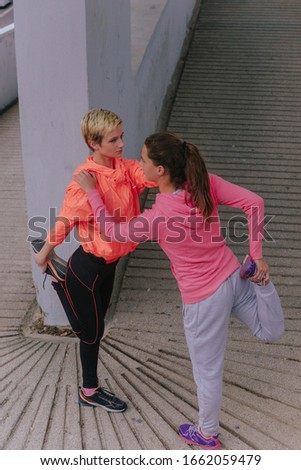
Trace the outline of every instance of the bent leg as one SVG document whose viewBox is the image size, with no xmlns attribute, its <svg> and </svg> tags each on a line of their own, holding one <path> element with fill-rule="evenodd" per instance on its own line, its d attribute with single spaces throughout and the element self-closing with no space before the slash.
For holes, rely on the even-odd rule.
<svg viewBox="0 0 301 470">
<path fill-rule="evenodd" d="M 249 327 L 254 336 L 264 341 L 278 340 L 284 334 L 284 316 L 279 297 L 276 289 L 271 280 L 268 285 L 261 287 L 247 280 L 241 279 L 239 275 L 239 269 L 231 277 L 233 280 L 235 292 L 235 302 L 232 313 L 241 321 Z"/>
<path fill-rule="evenodd" d="M 79 337 L 81 333 L 81 327 L 76 314 L 71 300 L 68 296 L 67 289 L 66 291 L 65 283 L 54 281 L 56 282 L 52 282 L 52 285 L 57 294 L 60 301 L 62 305 L 66 315 L 69 323 L 74 333 Z"/>
</svg>

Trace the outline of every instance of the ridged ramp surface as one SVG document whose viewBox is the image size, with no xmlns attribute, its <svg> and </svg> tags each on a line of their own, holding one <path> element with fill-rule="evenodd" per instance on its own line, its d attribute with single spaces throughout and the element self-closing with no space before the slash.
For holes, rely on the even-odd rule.
<svg viewBox="0 0 301 470">
<path fill-rule="evenodd" d="M 264 253 L 271 266 L 272 276 L 281 296 L 286 318 L 286 333 L 279 342 L 268 344 L 260 343 L 239 323 L 231 322 L 226 357 L 221 422 L 221 441 L 224 449 L 300 449 L 301 440 L 300 267 L 301 254 L 300 239 L 300 152 L 301 148 L 300 99 L 301 2 L 296 0 L 204 0 L 171 112 L 168 128 L 199 145 L 211 171 L 259 193 L 266 200 L 266 213 L 271 219 L 268 223 Z M 81 381 L 77 339 L 23 334 L 20 327 L 27 309 L 34 310 L 34 290 L 32 285 L 29 249 L 26 243 L 27 231 L 17 105 L 0 117 L 0 133 L 2 221 L 0 307 L 1 414 L 0 439 L 2 449 L 190 449 L 177 435 L 178 426 L 184 422 L 197 422 L 196 392 L 182 326 L 181 300 L 166 257 L 154 242 L 140 245 L 129 259 L 115 315 L 109 324 L 101 347 L 99 373 L 101 383 L 129 402 L 129 408 L 125 414 L 109 414 L 101 410 L 80 407 L 77 402 L 77 388 Z M 248 249 L 248 242 L 240 243 L 245 232 L 241 225 L 227 224 L 227 220 L 246 222 L 239 213 L 221 207 L 222 222 L 230 245 L 241 260 Z M 155 198 L 155 192 L 150 190 L 146 205 L 150 207 Z"/>
</svg>

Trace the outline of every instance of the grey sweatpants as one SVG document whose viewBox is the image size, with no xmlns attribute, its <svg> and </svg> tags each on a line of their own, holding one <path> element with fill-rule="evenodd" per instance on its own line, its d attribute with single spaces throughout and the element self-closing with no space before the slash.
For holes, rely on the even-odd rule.
<svg viewBox="0 0 301 470">
<path fill-rule="evenodd" d="M 197 387 L 199 414 L 199 428 L 208 435 L 213 435 L 217 433 L 219 422 L 219 416 L 221 404 L 224 358 L 227 340 L 229 319 L 231 313 L 249 327 L 254 336 L 264 341 L 277 340 L 284 334 L 284 317 L 278 294 L 272 282 L 266 286 L 260 287 L 249 281 L 240 278 L 238 269 L 208 298 L 197 303 L 183 305 L 183 316 L 185 333 L 193 370 L 193 374 Z"/>
</svg>

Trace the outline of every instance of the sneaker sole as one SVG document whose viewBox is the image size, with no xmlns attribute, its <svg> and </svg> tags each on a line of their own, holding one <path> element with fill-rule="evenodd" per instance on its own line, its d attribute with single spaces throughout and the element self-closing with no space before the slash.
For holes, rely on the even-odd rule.
<svg viewBox="0 0 301 470">
<path fill-rule="evenodd" d="M 250 270 L 250 264 L 247 268 L 245 265 L 246 262 L 248 258 L 248 255 L 247 255 L 244 260 L 240 269 L 240 277 L 247 280 L 251 278 L 255 275 L 256 269 L 256 265 L 254 271 L 251 275 Z M 254 264 L 255 266 L 255 263 Z"/>
<path fill-rule="evenodd" d="M 47 267 L 45 272 L 57 280 L 63 282 L 65 281 L 66 273 L 68 265 L 66 261 L 58 256 L 54 252 L 51 256 L 51 253 L 47 262 Z M 39 253 L 46 241 L 40 239 L 36 239 L 31 242 L 32 249 L 35 253 Z"/>
<path fill-rule="evenodd" d="M 81 406 L 94 407 L 98 407 L 103 409 L 108 412 L 118 413 L 126 411 L 127 407 L 126 403 L 123 409 L 112 409 L 105 406 L 106 405 L 101 405 L 94 402 L 90 402 L 89 400 L 83 399 L 79 394 L 79 403 Z"/>
<path fill-rule="evenodd" d="M 66 277 L 67 265 L 63 265 L 56 260 L 54 259 L 49 259 L 47 262 L 47 266 L 46 273 L 50 275 L 56 279 L 62 282 L 64 282 Z"/>
<path fill-rule="evenodd" d="M 219 443 L 214 446 L 208 446 L 202 445 L 191 440 L 186 438 L 179 433 L 178 432 L 179 437 L 184 441 L 189 444 L 200 447 L 201 448 L 205 450 L 217 450 L 221 449 L 221 447 L 220 443 Z"/>
</svg>

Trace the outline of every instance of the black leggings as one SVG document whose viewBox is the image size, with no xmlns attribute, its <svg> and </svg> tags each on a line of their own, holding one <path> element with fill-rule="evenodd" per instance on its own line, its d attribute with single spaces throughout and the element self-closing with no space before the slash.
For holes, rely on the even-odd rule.
<svg viewBox="0 0 301 470">
<path fill-rule="evenodd" d="M 56 291 L 66 313 L 69 322 L 73 331 L 80 338 L 80 355 L 82 368 L 83 382 L 83 387 L 88 388 L 98 387 L 97 366 L 100 341 L 103 335 L 104 329 L 104 320 L 105 314 L 108 308 L 113 288 L 116 266 L 118 261 L 107 264 L 104 258 L 99 258 L 90 253 L 86 253 L 80 246 L 73 254 L 69 260 L 65 283 L 54 282 L 53 286 Z"/>
</svg>

